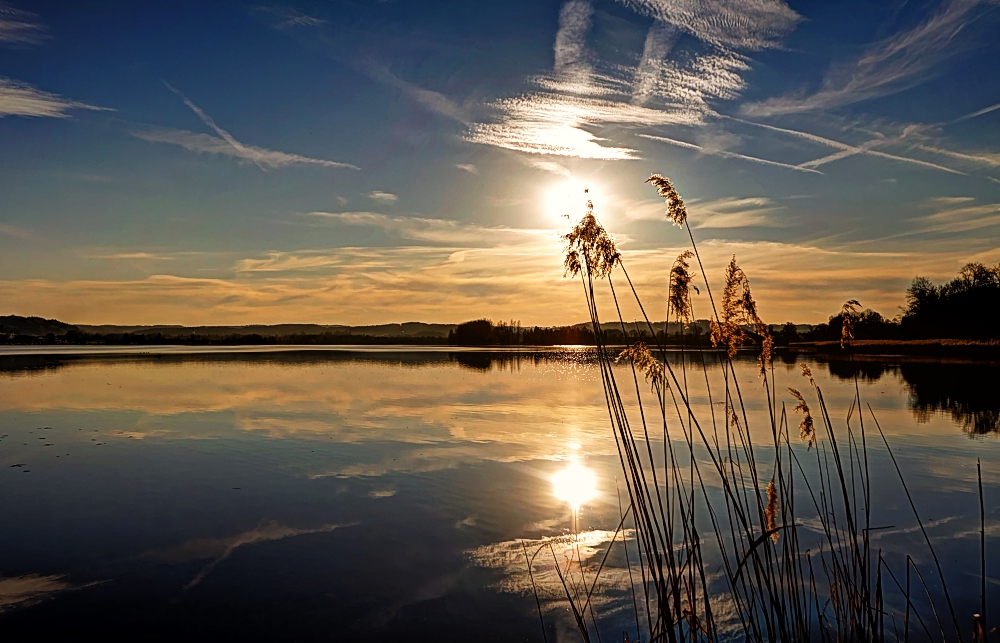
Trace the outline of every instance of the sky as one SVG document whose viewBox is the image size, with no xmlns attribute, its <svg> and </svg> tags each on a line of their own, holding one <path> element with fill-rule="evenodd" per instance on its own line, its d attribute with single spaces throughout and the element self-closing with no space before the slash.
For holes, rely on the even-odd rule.
<svg viewBox="0 0 1000 643">
<path fill-rule="evenodd" d="M 784 2 L 780 0 L 515 0 L 487 3 L 416 0 L 248 2 L 0 0 L 0 314 L 36 315 L 81 324 L 186 324 L 458 322 L 481 317 L 539 325 L 578 323 L 588 318 L 579 283 L 563 275 L 561 235 L 584 213 L 586 198 L 615 239 L 644 304 L 661 320 L 667 274 L 675 257 L 689 247 L 689 234 L 666 221 L 664 204 L 645 180 L 652 172 L 669 176 L 688 205 L 689 221 L 709 283 L 720 290 L 725 267 L 734 255 L 748 276 L 765 322 L 821 323 L 850 298 L 893 318 L 914 276 L 947 281 L 967 262 L 1000 262 L 1000 1 Z M 694 299 L 695 317 L 709 317 L 704 288 Z"/>
</svg>

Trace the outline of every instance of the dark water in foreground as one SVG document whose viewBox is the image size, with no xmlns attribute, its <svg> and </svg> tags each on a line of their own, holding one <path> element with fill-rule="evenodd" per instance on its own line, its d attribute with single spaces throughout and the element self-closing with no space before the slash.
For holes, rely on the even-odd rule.
<svg viewBox="0 0 1000 643">
<path fill-rule="evenodd" d="M 364 350 L 169 353 L 136 355 L 42 355 L 29 351 L 0 359 L 0 637 L 11 640 L 97 635 L 106 640 L 541 641 L 542 635 L 521 545 L 552 539 L 556 559 L 590 563 L 602 557 L 620 516 L 614 479 L 620 469 L 597 370 L 584 350 L 502 353 L 373 348 Z M 977 458 L 982 459 L 992 570 L 1000 569 L 1000 368 L 988 364 L 878 361 L 821 363 L 801 356 L 812 367 L 835 422 L 847 418 L 857 373 L 863 402 L 871 404 L 891 443 L 942 559 L 963 625 L 979 607 Z M 879 534 L 879 546 L 921 551 L 901 490 L 884 455 L 872 453 L 875 503 L 894 524 Z M 626 565 L 614 555 L 598 584 L 598 613 L 610 639 L 634 621 Z M 553 572 L 536 576 L 550 640 L 571 640 L 572 623 Z M 762 424 L 767 412 L 752 360 L 740 366 L 751 427 Z M 776 390 L 806 389 L 794 356 L 775 365 Z M 1000 614 L 1000 571 L 990 581 L 991 610 Z M 707 399 L 691 384 L 702 417 L 712 415 Z M 568 470 L 568 488 L 553 488 L 553 474 Z M 579 495 L 580 513 L 574 517 L 566 496 Z"/>
</svg>

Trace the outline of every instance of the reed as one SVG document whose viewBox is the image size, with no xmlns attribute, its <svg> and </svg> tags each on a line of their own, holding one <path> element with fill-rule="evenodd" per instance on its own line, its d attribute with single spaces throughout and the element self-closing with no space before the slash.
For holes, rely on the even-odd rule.
<svg viewBox="0 0 1000 643">
<path fill-rule="evenodd" d="M 697 261 L 712 308 L 711 337 L 714 349 L 699 348 L 700 358 L 693 367 L 658 344 L 638 343 L 621 351 L 610 347 L 601 326 L 606 311 L 598 307 L 597 290 L 607 287 L 614 305 L 607 317 L 626 329 L 620 303 L 632 297 L 654 342 L 657 337 L 614 241 L 600 223 L 589 200 L 582 220 L 566 236 L 565 273 L 581 281 L 593 331 L 603 393 L 623 475 L 624 504 L 619 531 L 630 517 L 638 551 L 630 553 L 622 535 L 633 589 L 637 640 L 656 641 L 907 641 L 911 638 L 964 640 L 938 558 L 891 450 L 873 412 L 869 412 L 900 479 L 936 573 L 926 574 L 907 553 L 903 570 L 894 569 L 884 553 L 873 546 L 872 478 L 869 471 L 870 427 L 866 427 L 859 386 L 845 423 L 834 423 L 811 371 L 803 365 L 806 395 L 791 387 L 792 413 L 801 415 L 797 439 L 793 439 L 785 404 L 775 393 L 771 334 L 758 313 L 749 278 L 733 257 L 726 270 L 720 302 L 714 300 L 682 199 L 670 179 L 655 174 L 648 179 L 666 203 L 666 220 L 687 229 L 692 247 L 674 260 L 668 275 L 667 320 L 691 323 L 692 258 Z M 734 361 L 739 349 L 750 346 L 758 352 L 760 390 L 769 412 L 767 426 L 751 428 Z M 597 582 L 595 577 L 582 584 L 560 573 L 570 610 L 584 642 L 601 637 L 588 592 L 577 589 Z M 688 370 L 700 363 L 710 402 L 718 399 L 725 412 L 702 418 L 692 404 Z M 854 337 L 848 321 L 859 304 L 855 299 L 845 303 L 843 345 L 848 352 Z M 722 381 L 709 375 L 708 364 L 719 364 Z M 927 599 L 913 593 L 911 572 Z M 903 554 L 895 551 L 890 559 L 901 562 Z"/>
</svg>

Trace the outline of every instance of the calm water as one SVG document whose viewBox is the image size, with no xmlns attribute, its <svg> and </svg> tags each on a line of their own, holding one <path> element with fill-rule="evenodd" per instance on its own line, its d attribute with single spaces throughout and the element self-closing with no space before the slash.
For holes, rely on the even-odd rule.
<svg viewBox="0 0 1000 643">
<path fill-rule="evenodd" d="M 591 570 L 608 546 L 619 516 L 615 477 L 620 467 L 596 367 L 585 350 L 502 353 L 374 348 L 369 350 L 243 351 L 99 355 L 39 354 L 36 349 L 0 357 L 0 633 L 37 638 L 93 632 L 111 640 L 543 640 L 521 546 L 551 541 L 556 558 Z M 824 363 L 801 357 L 811 365 L 835 422 L 846 419 L 858 373 L 862 400 L 871 404 L 896 453 L 946 570 L 963 624 L 979 606 L 977 458 L 982 460 L 994 571 L 1000 563 L 1000 404 L 998 367 L 987 364 L 876 361 Z M 883 447 L 871 454 L 876 502 L 885 525 L 877 540 L 887 550 L 903 547 L 927 558 Z M 598 615 L 609 638 L 634 622 L 627 567 L 616 549 L 598 583 Z M 535 576 L 550 641 L 568 639 L 573 626 L 551 566 Z M 751 360 L 739 366 L 751 426 L 762 426 L 767 410 Z M 807 388 L 794 357 L 775 364 L 776 389 Z M 690 371 L 692 392 L 702 418 L 712 415 L 700 369 Z M 569 468 L 569 490 L 553 488 L 553 475 Z M 569 507 L 566 494 L 582 496 L 578 516 Z M 991 577 L 992 596 L 1000 596 L 1000 581 Z"/>
</svg>

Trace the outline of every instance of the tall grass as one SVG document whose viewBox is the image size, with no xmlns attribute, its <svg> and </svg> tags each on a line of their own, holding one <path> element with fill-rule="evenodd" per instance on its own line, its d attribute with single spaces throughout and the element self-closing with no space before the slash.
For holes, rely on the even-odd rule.
<svg viewBox="0 0 1000 643">
<path fill-rule="evenodd" d="M 605 311 L 598 308 L 597 290 L 606 286 L 614 306 L 607 316 L 627 331 L 621 308 L 626 299 L 634 300 L 654 342 L 657 336 L 614 241 L 599 222 L 589 201 L 583 219 L 566 236 L 565 268 L 568 275 L 580 279 L 594 334 L 602 387 L 622 469 L 624 502 L 619 529 L 632 519 L 638 557 L 625 550 L 630 575 L 635 575 L 635 637 L 650 641 L 806 641 L 963 640 L 963 634 L 938 557 L 875 414 L 863 400 L 855 378 L 854 397 L 844 422 L 834 423 L 813 374 L 803 365 L 803 391 L 787 389 L 796 404 L 790 411 L 775 388 L 770 328 L 760 319 L 748 278 L 734 258 L 728 266 L 718 307 L 707 277 L 702 281 L 712 306 L 712 349 L 700 349 L 701 359 L 694 362 L 641 342 L 620 351 L 609 346 L 602 328 Z M 896 552 L 890 557 L 876 547 L 871 534 L 880 529 L 873 504 L 870 453 L 884 448 L 895 468 L 926 549 L 932 563 L 929 570 L 917 565 L 915 556 Z M 667 286 L 667 321 L 691 322 L 690 289 L 695 288 L 690 259 L 705 273 L 682 198 L 668 179 L 654 174 L 649 180 L 667 203 L 667 219 L 686 229 L 692 246 L 671 264 Z M 570 591 L 579 582 L 559 574 L 582 640 L 601 636 L 589 592 Z M 759 394 L 742 390 L 733 361 L 739 349 L 750 344 L 759 352 Z M 766 403 L 768 421 L 754 433 L 769 436 L 762 442 L 751 439 L 746 396 L 760 394 Z M 711 416 L 701 418 L 693 406 L 689 381 L 704 378 Z M 846 322 L 842 342 L 848 352 L 854 335 Z M 722 379 L 709 377 L 708 363 L 718 361 Z M 845 322 L 858 303 L 852 300 L 844 305 Z M 593 587 L 595 577 L 581 585 Z"/>
</svg>

